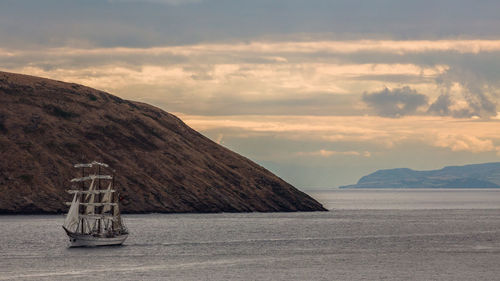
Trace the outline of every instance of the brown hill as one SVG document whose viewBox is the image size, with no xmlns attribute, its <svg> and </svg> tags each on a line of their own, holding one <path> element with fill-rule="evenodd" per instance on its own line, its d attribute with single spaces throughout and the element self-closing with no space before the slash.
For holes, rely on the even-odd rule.
<svg viewBox="0 0 500 281">
<path fill-rule="evenodd" d="M 31 76 L 0 72 L 0 213 L 57 213 L 66 211 L 67 207 L 62 203 L 69 199 L 65 191 L 69 186 L 69 179 L 78 175 L 78 171 L 71 166 L 76 162 L 97 160 L 110 164 L 117 172 L 116 183 L 123 197 L 122 207 L 125 212 L 192 212 L 311 211 L 324 210 L 321 204 L 255 163 L 213 142 L 189 127 L 173 115 L 147 104 L 125 100 L 104 92 L 76 84 L 67 83 Z"/>
</svg>

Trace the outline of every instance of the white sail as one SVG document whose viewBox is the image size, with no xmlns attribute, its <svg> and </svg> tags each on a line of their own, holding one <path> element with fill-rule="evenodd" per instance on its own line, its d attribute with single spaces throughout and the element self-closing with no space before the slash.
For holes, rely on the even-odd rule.
<svg viewBox="0 0 500 281">
<path fill-rule="evenodd" d="M 98 162 L 96 161 L 91 162 L 93 163 L 83 164 L 75 164 L 74 167 L 77 168 L 84 168 L 89 167 L 89 168 L 95 165 L 97 165 L 105 167 L 110 167 L 107 164 Z"/>
<path fill-rule="evenodd" d="M 112 193 L 116 191 L 112 189 L 108 189 L 106 190 L 91 190 L 93 191 L 85 190 L 67 190 L 67 193 L 72 194 L 78 193 L 79 194 L 97 194 L 108 193 Z"/>
<path fill-rule="evenodd" d="M 81 219 L 82 229 L 82 233 L 90 233 L 90 232 L 92 228 L 89 222 L 91 220 Z"/>
<path fill-rule="evenodd" d="M 98 220 L 96 219 L 101 219 L 112 220 L 117 219 L 112 215 L 100 215 L 96 214 L 98 215 L 80 215 L 80 218 L 91 219 Z"/>
<path fill-rule="evenodd" d="M 74 178 L 70 181 L 73 182 L 78 182 L 92 180 L 98 179 L 111 180 L 112 178 L 112 176 L 110 175 L 91 175 L 87 176 L 78 178 Z"/>
<path fill-rule="evenodd" d="M 109 205 L 113 206 L 117 206 L 119 204 L 115 203 L 103 203 L 99 202 L 89 203 L 80 202 L 79 204 L 82 206 L 89 206 L 100 207 Z M 72 204 L 72 202 L 66 202 L 64 203 L 68 206 L 71 206 Z"/>
<path fill-rule="evenodd" d="M 95 194 L 88 194 L 85 196 L 85 200 L 91 204 L 86 205 L 86 207 L 85 214 L 89 215 L 90 214 L 94 214 L 95 212 L 95 206 L 94 204 Z M 89 190 L 89 191 L 93 191 L 94 187 L 95 179 L 93 179 L 90 185 Z M 89 197 L 90 195 L 90 199 L 89 201 Z"/>
<path fill-rule="evenodd" d="M 79 195 L 75 194 L 70 208 L 65 220 L 64 225 L 64 227 L 68 230 L 73 232 L 77 230 L 79 219 L 79 211 L 78 213 L 79 205 L 79 201 L 78 196 Z"/>
<path fill-rule="evenodd" d="M 101 202 L 104 203 L 111 203 L 111 192 L 107 192 L 108 193 L 105 193 L 103 197 Z M 102 210 L 102 214 L 107 213 L 111 211 L 111 205 L 105 205 Z M 109 191 L 111 190 L 111 187 L 112 183 L 110 182 L 107 189 Z"/>
<path fill-rule="evenodd" d="M 119 204 L 115 203 L 105 203 L 95 202 L 93 203 L 80 203 L 80 205 L 89 207 L 87 206 L 99 207 L 108 205 L 115 206 Z"/>
</svg>

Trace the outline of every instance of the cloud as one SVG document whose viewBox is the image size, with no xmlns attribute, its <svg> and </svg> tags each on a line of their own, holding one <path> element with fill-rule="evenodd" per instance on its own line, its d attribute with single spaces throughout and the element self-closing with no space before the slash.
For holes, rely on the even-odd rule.
<svg viewBox="0 0 500 281">
<path fill-rule="evenodd" d="M 497 104 L 495 100 L 497 88 L 495 82 L 491 82 L 466 69 L 454 67 L 438 76 L 437 81 L 438 85 L 441 89 L 442 93 L 431 105 L 428 110 L 429 113 L 444 116 L 451 116 L 459 118 L 479 117 L 488 118 L 497 116 Z"/>
<path fill-rule="evenodd" d="M 223 134 L 220 134 L 216 137 L 218 138 L 214 141 L 218 144 L 223 144 Z"/>
<path fill-rule="evenodd" d="M 65 46 L 69 41 L 78 42 L 88 42 L 96 46 L 151 46 L 169 44 L 182 45 L 210 41 L 246 41 L 258 38 L 323 38 L 350 39 L 385 38 L 389 37 L 398 39 L 441 38 L 498 38 L 500 21 L 496 13 L 500 8 L 498 1 L 481 1 L 481 6 L 469 1 L 462 1 L 458 4 L 451 0 L 438 1 L 422 0 L 417 3 L 412 1 L 380 0 L 366 1 L 361 5 L 355 1 L 348 0 L 326 1 L 303 1 L 275 0 L 270 4 L 268 0 L 238 1 L 204 1 L 195 5 L 185 5 L 200 2 L 196 0 L 127 0 L 65 1 L 63 6 L 60 1 L 21 0 L 23 1 L 0 1 L 0 32 L 1 44 L 8 44 L 16 48 L 33 47 L 33 44 L 45 46 Z M 437 7 L 434 11 L 429 11 L 429 7 Z M 446 9 L 446 13 L 437 12 Z M 469 44 L 463 48 L 471 48 Z"/>
<path fill-rule="evenodd" d="M 496 151 L 498 150 L 490 139 L 483 139 L 473 136 L 462 135 L 448 134 L 441 134 L 437 136 L 434 145 L 440 147 L 448 148 L 453 151 L 466 151 L 476 153 L 481 152 Z"/>
<path fill-rule="evenodd" d="M 180 5 L 198 3 L 200 3 L 204 0 L 108 0 L 108 2 L 113 3 L 121 3 L 119 2 L 128 3 L 146 3 L 163 4 L 176 6 Z"/>
<path fill-rule="evenodd" d="M 360 152 L 356 151 L 338 151 L 321 149 L 317 151 L 307 152 L 297 152 L 296 155 L 301 156 L 310 156 L 325 157 L 325 158 L 338 155 L 349 156 L 355 156 L 370 157 L 371 153 L 367 151 Z"/>
<path fill-rule="evenodd" d="M 488 120 L 478 119 L 458 119 L 450 117 L 422 116 L 410 116 L 399 118 L 389 118 L 370 116 L 296 116 L 286 115 L 280 116 L 256 115 L 212 116 L 197 116 L 181 114 L 177 114 L 190 126 L 203 132 L 214 132 L 214 140 L 223 133 L 225 141 L 237 136 L 243 138 L 257 136 L 269 139 L 291 140 L 312 145 L 317 144 L 327 144 L 338 146 L 342 144 L 348 145 L 343 149 L 330 150 L 323 148 L 307 152 L 300 150 L 302 155 L 311 154 L 325 157 L 337 154 L 329 151 L 358 151 L 361 156 L 368 146 L 377 150 L 395 149 L 403 145 L 412 145 L 416 143 L 430 147 L 444 148 L 454 151 L 464 151 L 475 153 L 493 150 L 500 145 L 500 138 L 496 129 L 500 123 L 500 120 L 492 119 Z"/>
<path fill-rule="evenodd" d="M 414 115 L 419 107 L 427 105 L 427 96 L 420 94 L 415 90 L 407 86 L 400 88 L 396 88 L 391 90 L 387 88 L 383 89 L 382 91 L 370 93 L 364 93 L 362 99 L 367 105 L 375 110 L 379 116 L 396 118 L 407 115 Z"/>
<path fill-rule="evenodd" d="M 136 99 L 162 106 L 168 110 L 192 114 L 217 115 L 249 114 L 280 115 L 292 113 L 299 115 L 361 115 L 366 113 L 366 104 L 379 115 L 390 117 L 418 114 L 425 114 L 463 118 L 496 116 L 496 100 L 500 95 L 500 40 L 412 40 L 406 41 L 386 40 L 315 41 L 260 41 L 194 44 L 179 46 L 159 46 L 148 48 L 115 47 L 105 48 L 78 47 L 44 48 L 27 50 L 6 48 L 0 49 L 0 64 L 4 70 L 35 75 L 83 84 L 112 92 L 125 98 Z M 428 109 L 424 107 L 426 100 L 419 105 L 419 93 L 425 93 L 432 102 Z M 377 96 L 372 90 L 387 87 L 387 92 Z M 364 102 L 360 95 L 366 92 Z"/>
<path fill-rule="evenodd" d="M 452 102 L 449 94 L 441 94 L 430 106 L 428 110 L 429 113 L 441 116 L 450 116 L 451 114 L 451 110 L 450 108 L 452 104 Z"/>
</svg>

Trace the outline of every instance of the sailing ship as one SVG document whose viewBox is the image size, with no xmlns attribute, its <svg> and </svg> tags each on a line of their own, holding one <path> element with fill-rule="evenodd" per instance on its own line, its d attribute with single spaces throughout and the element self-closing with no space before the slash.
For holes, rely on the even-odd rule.
<svg viewBox="0 0 500 281">
<path fill-rule="evenodd" d="M 100 246 L 113 245 L 121 245 L 128 236 L 128 231 L 120 216 L 118 192 L 114 187 L 114 175 L 101 174 L 101 169 L 110 170 L 107 164 L 94 161 L 94 162 L 86 164 L 75 164 L 74 168 L 81 168 L 82 172 L 82 176 L 71 180 L 72 188 L 66 192 L 73 194 L 72 202 L 66 202 L 70 207 L 63 225 L 63 228 L 69 237 L 70 247 Z"/>
</svg>

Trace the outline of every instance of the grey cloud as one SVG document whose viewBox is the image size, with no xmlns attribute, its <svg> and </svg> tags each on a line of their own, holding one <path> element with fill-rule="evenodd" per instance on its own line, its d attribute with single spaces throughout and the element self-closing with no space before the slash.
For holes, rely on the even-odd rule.
<svg viewBox="0 0 500 281">
<path fill-rule="evenodd" d="M 111 3 L 121 3 L 119 2 L 128 3 L 147 3 L 162 4 L 171 5 L 175 6 L 189 4 L 200 3 L 204 0 L 107 0 Z"/>
<path fill-rule="evenodd" d="M 492 117 L 497 115 L 497 105 L 494 99 L 496 98 L 497 85 L 493 82 L 488 81 L 484 76 L 480 76 L 467 69 L 455 67 L 448 70 L 437 79 L 437 83 L 441 86 L 443 92 L 429 108 L 428 112 L 432 114 L 443 116 L 451 116 L 459 118 L 464 118 L 476 116 L 484 118 Z M 456 100 L 451 93 L 451 87 L 455 84 L 461 85 L 463 89 L 461 93 L 463 99 L 466 103 L 466 107 L 454 108 Z"/>
<path fill-rule="evenodd" d="M 497 114 L 497 101 L 500 95 L 500 51 L 484 51 L 476 54 L 468 53 L 464 54 L 454 51 L 429 51 L 431 52 L 405 54 L 362 52 L 336 56 L 344 62 L 363 63 L 409 63 L 425 67 L 439 65 L 446 65 L 450 68 L 434 80 L 442 92 L 428 108 L 428 114 L 443 116 L 451 116 L 457 118 L 466 118 L 474 116 L 488 118 Z M 387 77 L 381 77 L 376 80 L 408 83 L 428 80 L 430 78 L 414 76 L 406 78 L 399 75 L 391 75 Z M 451 89 L 454 84 L 459 84 L 464 90 L 460 95 L 452 94 Z M 466 107 L 457 108 L 458 100 L 464 100 Z M 368 77 L 359 77 L 363 80 Z"/>
<path fill-rule="evenodd" d="M 423 77 L 420 75 L 395 74 L 394 74 L 386 74 L 382 75 L 361 75 L 354 77 L 350 78 L 351 80 L 364 81 L 379 81 L 384 82 L 405 84 L 420 83 L 434 83 L 435 79 L 431 77 Z"/>
<path fill-rule="evenodd" d="M 431 39 L 457 37 L 494 38 L 500 36 L 498 11 L 500 7 L 499 1 L 481 1 L 481 5 L 471 1 L 443 0 L 402 1 L 396 0 L 339 0 L 335 1 L 323 0 L 308 1 L 302 0 L 255 0 L 251 1 L 217 0 L 198 1 L 194 0 L 98 0 L 87 1 L 66 0 L 2 0 L 0 4 L 0 28 L 1 47 L 23 48 L 37 46 L 61 46 L 73 42 L 85 42 L 94 46 L 139 46 L 176 45 L 212 41 L 286 37 L 304 34 L 311 36 L 318 35 L 323 39 L 355 39 L 378 38 L 411 39 Z"/>
<path fill-rule="evenodd" d="M 164 66 L 168 65 L 187 64 L 198 59 L 198 64 L 206 62 L 201 58 L 197 57 L 191 57 L 166 53 L 158 54 L 151 53 L 141 54 L 125 54 L 105 52 L 107 53 L 80 54 L 47 53 L 47 49 L 25 52 L 21 54 L 13 56 L 5 55 L 0 54 L 0 65 L 5 68 L 19 68 L 27 65 L 45 70 L 58 69 L 79 69 L 87 67 L 96 67 L 106 65 L 122 66 L 132 69 L 137 69 L 144 65 Z"/>
<path fill-rule="evenodd" d="M 429 113 L 442 116 L 447 116 L 451 115 L 451 111 L 450 106 L 453 104 L 449 95 L 450 94 L 441 94 L 436 100 L 435 102 L 431 104 L 428 110 Z"/>
<path fill-rule="evenodd" d="M 421 94 L 407 86 L 400 88 L 396 88 L 392 90 L 386 88 L 382 91 L 370 93 L 364 93 L 362 98 L 365 103 L 376 111 L 379 116 L 397 118 L 406 115 L 414 115 L 419 107 L 427 105 L 427 96 Z"/>
<path fill-rule="evenodd" d="M 299 93 L 289 93 L 290 97 L 249 100 L 249 99 L 230 92 L 219 92 L 215 95 L 209 97 L 194 95 L 185 92 L 180 89 L 166 89 L 162 87 L 156 88 L 149 86 L 146 89 L 151 93 L 155 93 L 154 97 L 147 97 L 141 98 L 141 101 L 159 106 L 168 111 L 175 112 L 182 112 L 186 114 L 211 116 L 212 115 L 304 115 L 329 116 L 334 115 L 343 116 L 362 115 L 364 112 L 354 106 L 359 102 L 359 95 L 350 95 L 326 93 L 316 93 L 312 96 L 310 93 L 306 96 Z M 143 91 L 146 88 L 138 86 L 136 87 L 127 86 L 127 89 L 118 89 L 124 98 L 134 99 L 135 93 Z"/>
<path fill-rule="evenodd" d="M 192 76 L 191 74 L 191 78 L 194 80 L 202 81 L 206 80 L 210 80 L 214 79 L 212 74 L 214 70 L 214 66 L 212 65 L 196 65 L 198 66 L 189 65 L 182 68 L 186 71 L 194 72 Z"/>
</svg>

